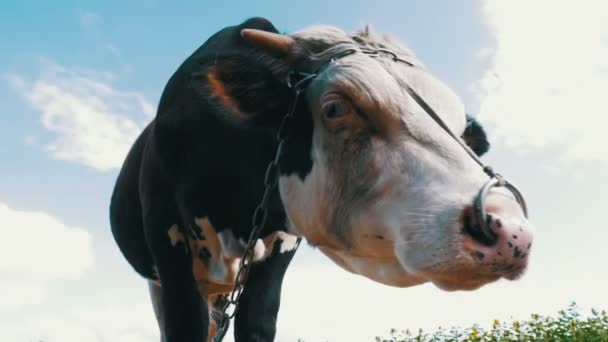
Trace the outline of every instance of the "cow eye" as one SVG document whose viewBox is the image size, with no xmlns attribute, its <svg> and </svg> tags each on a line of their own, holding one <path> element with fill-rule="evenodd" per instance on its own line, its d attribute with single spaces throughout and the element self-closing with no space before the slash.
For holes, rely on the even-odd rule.
<svg viewBox="0 0 608 342">
<path fill-rule="evenodd" d="M 351 110 L 350 104 L 344 100 L 338 99 L 334 99 L 336 100 L 331 100 L 325 103 L 322 107 L 322 113 L 326 119 L 331 120 L 339 118 L 344 116 L 348 114 Z"/>
</svg>

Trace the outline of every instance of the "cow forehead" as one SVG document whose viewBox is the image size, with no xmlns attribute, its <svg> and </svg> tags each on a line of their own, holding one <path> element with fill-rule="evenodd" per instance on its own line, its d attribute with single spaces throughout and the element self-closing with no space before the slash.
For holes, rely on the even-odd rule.
<svg viewBox="0 0 608 342">
<path fill-rule="evenodd" d="M 466 121 L 463 102 L 449 87 L 423 68 L 410 66 L 404 63 L 396 62 L 389 58 L 377 58 L 358 53 L 333 62 L 323 71 L 311 86 L 311 98 L 320 101 L 325 93 L 337 92 L 347 96 L 375 120 L 384 120 L 388 118 L 397 119 L 408 125 L 418 126 L 423 122 L 427 124 L 428 120 L 420 120 L 420 115 L 428 116 L 408 93 L 406 89 L 408 85 L 418 93 L 438 114 L 453 132 L 460 133 L 465 129 Z"/>
</svg>

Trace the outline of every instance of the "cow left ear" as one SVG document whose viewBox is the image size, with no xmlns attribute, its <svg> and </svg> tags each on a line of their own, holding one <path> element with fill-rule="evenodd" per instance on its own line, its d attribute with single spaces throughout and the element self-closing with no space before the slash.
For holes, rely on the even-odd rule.
<svg viewBox="0 0 608 342">
<path fill-rule="evenodd" d="M 467 114 L 466 117 L 466 127 L 462 135 L 462 137 L 466 144 L 474 151 L 477 156 L 481 156 L 485 154 L 489 149 L 490 145 L 487 139 L 487 136 L 483 128 L 475 118 Z"/>
</svg>

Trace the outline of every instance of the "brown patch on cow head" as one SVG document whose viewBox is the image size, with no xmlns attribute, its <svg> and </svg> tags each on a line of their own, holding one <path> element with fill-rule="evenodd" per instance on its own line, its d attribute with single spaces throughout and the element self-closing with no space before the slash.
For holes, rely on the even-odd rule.
<svg viewBox="0 0 608 342">
<path fill-rule="evenodd" d="M 246 119 L 247 115 L 241 110 L 239 105 L 235 98 L 230 94 L 230 91 L 225 82 L 221 79 L 221 75 L 216 68 L 211 68 L 206 75 L 209 89 L 211 93 L 211 98 L 216 100 L 232 114 L 241 119 Z"/>
</svg>

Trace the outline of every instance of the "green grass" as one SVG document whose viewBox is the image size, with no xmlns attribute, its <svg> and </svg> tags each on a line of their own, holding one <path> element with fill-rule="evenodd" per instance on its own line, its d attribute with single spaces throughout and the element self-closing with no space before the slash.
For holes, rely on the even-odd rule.
<svg viewBox="0 0 608 342">
<path fill-rule="evenodd" d="M 491 329 L 484 329 L 477 325 L 464 328 L 455 327 L 447 330 L 440 328 L 434 332 L 427 332 L 420 330 L 418 332 L 392 330 L 389 339 L 376 338 L 376 342 L 438 342 L 442 341 L 467 342 L 530 342 L 534 341 L 567 342 L 608 342 L 608 313 L 604 310 L 600 311 L 592 309 L 590 315 L 583 318 L 574 302 L 565 310 L 560 310 L 555 317 L 532 314 L 529 320 L 522 321 L 502 322 L 494 320 Z"/>
</svg>

